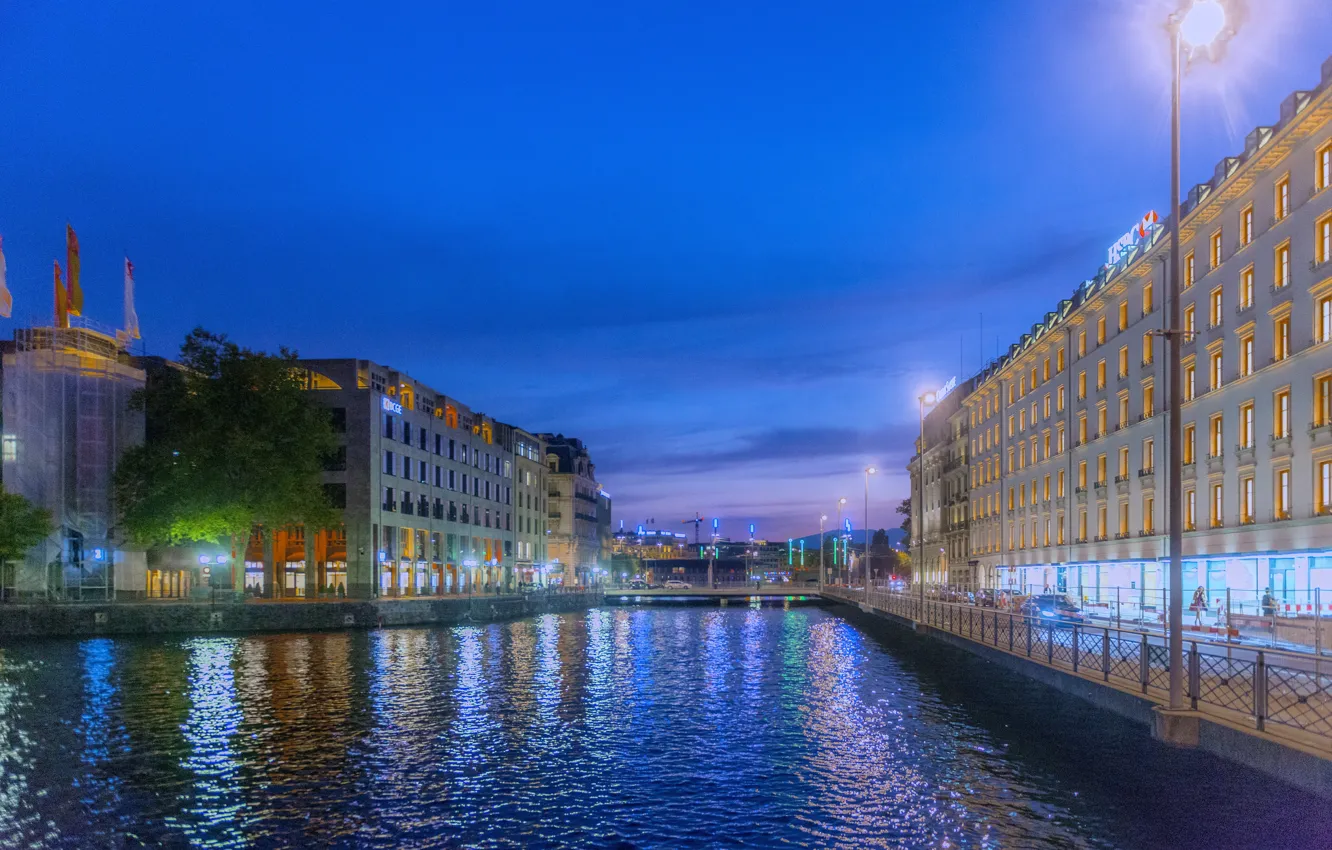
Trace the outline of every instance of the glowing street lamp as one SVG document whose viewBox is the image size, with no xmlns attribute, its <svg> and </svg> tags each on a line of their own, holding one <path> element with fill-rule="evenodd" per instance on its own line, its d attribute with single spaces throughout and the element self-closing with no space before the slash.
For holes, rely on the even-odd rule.
<svg viewBox="0 0 1332 850">
<path fill-rule="evenodd" d="M 1171 40 L 1172 85 L 1171 108 L 1170 276 L 1166 338 L 1168 344 L 1167 379 L 1168 403 L 1167 439 L 1170 462 L 1167 503 L 1169 536 L 1169 602 L 1168 606 L 1169 710 L 1183 710 L 1182 617 L 1182 535 L 1183 531 L 1181 358 L 1185 332 L 1181 326 L 1180 305 L 1181 294 L 1180 221 L 1180 114 L 1181 56 L 1187 44 L 1190 59 L 1199 56 L 1218 59 L 1241 18 L 1239 0 L 1230 0 L 1233 14 L 1227 15 L 1226 5 L 1218 0 L 1186 0 L 1186 4 L 1168 18 L 1167 27 Z"/>
</svg>

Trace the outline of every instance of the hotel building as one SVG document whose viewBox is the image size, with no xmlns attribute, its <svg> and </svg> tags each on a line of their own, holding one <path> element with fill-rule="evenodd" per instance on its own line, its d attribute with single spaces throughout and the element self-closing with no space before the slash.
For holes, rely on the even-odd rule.
<svg viewBox="0 0 1332 850">
<path fill-rule="evenodd" d="M 583 441 L 560 434 L 540 434 L 541 439 L 546 445 L 549 538 L 546 546 L 553 575 L 557 575 L 565 586 L 589 585 L 595 580 L 602 556 L 602 537 L 599 513 L 602 499 L 600 486 L 595 478 L 595 467 Z M 607 496 L 605 525 L 609 526 L 609 500 Z"/>
<path fill-rule="evenodd" d="M 1279 122 L 1250 132 L 1242 153 L 1219 161 L 1211 179 L 1189 190 L 1181 218 L 1183 361 L 1183 457 L 1175 464 L 1166 455 L 1165 297 L 1168 291 L 1168 228 L 1149 216 L 1140 226 L 1140 238 L 1122 239 L 1102 270 L 1054 308 L 1000 359 L 978 374 L 963 403 L 967 427 L 969 546 L 979 585 L 1027 590 L 1049 587 L 1090 595 L 1104 588 L 1159 590 L 1168 569 L 1166 526 L 1167 476 L 1180 469 L 1184 496 L 1184 589 L 1272 591 L 1288 600 L 1316 587 L 1332 593 L 1332 61 L 1327 60 L 1315 90 L 1294 92 L 1281 103 Z"/>
<path fill-rule="evenodd" d="M 520 428 L 513 427 L 515 475 L 513 489 L 515 497 L 514 511 L 515 563 L 518 581 L 529 584 L 542 583 L 539 572 L 547 560 L 547 470 L 545 463 L 546 446 L 539 437 Z"/>
</svg>

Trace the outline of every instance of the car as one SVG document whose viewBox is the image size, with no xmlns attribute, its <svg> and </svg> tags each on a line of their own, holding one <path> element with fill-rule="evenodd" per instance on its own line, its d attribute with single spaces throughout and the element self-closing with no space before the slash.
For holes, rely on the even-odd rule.
<svg viewBox="0 0 1332 850">
<path fill-rule="evenodd" d="M 663 588 L 668 589 L 691 589 L 692 585 L 689 583 L 681 580 L 673 579 L 669 579 L 664 582 Z"/>
<path fill-rule="evenodd" d="M 647 582 L 641 579 L 635 579 L 630 581 L 628 585 L 629 589 L 641 590 L 650 588 Z"/>
<path fill-rule="evenodd" d="M 1086 624 L 1087 620 L 1079 608 L 1066 597 L 1060 594 L 1049 593 L 1036 596 L 1027 597 L 1021 604 L 1018 611 L 1025 616 L 1029 624 L 1039 623 L 1063 627 Z"/>
</svg>

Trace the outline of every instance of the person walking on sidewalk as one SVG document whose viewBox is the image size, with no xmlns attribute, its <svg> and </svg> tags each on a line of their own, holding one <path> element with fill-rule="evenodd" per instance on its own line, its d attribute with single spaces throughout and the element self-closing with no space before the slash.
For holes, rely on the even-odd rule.
<svg viewBox="0 0 1332 850">
<path fill-rule="evenodd" d="M 1195 626 L 1202 626 L 1201 614 L 1207 609 L 1205 589 L 1199 585 L 1194 592 L 1190 607 L 1195 613 Z"/>
</svg>

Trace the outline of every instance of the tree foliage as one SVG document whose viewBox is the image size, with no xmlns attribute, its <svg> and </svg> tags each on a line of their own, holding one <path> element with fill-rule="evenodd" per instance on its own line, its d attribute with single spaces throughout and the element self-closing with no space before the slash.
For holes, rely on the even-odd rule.
<svg viewBox="0 0 1332 850">
<path fill-rule="evenodd" d="M 895 512 L 904 517 L 900 527 L 904 531 L 904 536 L 901 542 L 903 548 L 909 550 L 912 538 L 912 512 L 913 506 L 911 497 L 902 500 Z"/>
<path fill-rule="evenodd" d="M 328 503 L 321 480 L 325 458 L 335 449 L 336 439 L 328 413 L 305 390 L 296 353 L 283 347 L 276 355 L 242 348 L 223 336 L 196 327 L 182 345 L 179 365 L 162 362 L 150 367 L 147 385 L 131 402 L 146 414 L 146 440 L 123 456 L 116 473 L 116 493 L 125 528 L 133 540 L 144 545 L 229 540 L 233 546 L 247 539 L 253 526 L 280 527 L 301 523 L 317 528 L 331 524 L 337 516 Z"/>
<path fill-rule="evenodd" d="M 0 563 L 19 559 L 48 536 L 54 528 L 51 513 L 48 509 L 37 507 L 22 495 L 9 492 L 0 485 Z"/>
</svg>

